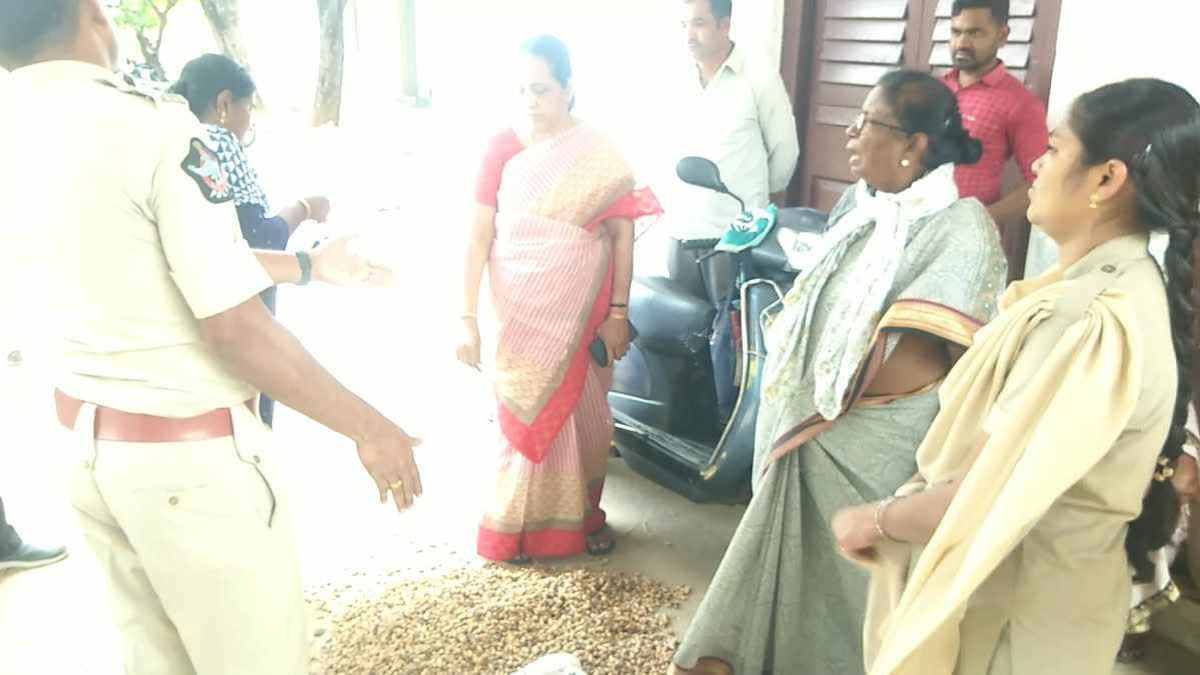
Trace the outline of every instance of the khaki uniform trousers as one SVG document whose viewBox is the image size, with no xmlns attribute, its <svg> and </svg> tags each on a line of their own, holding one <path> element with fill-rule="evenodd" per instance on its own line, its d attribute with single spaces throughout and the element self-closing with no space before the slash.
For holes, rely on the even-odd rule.
<svg viewBox="0 0 1200 675">
<path fill-rule="evenodd" d="M 73 431 L 63 430 L 62 441 L 70 452 L 71 498 L 87 540 L 110 584 L 117 625 L 122 636 L 126 673 L 133 675 L 300 675 L 306 672 L 308 627 L 293 533 L 286 519 L 286 502 L 275 480 L 270 433 L 245 406 L 231 408 L 234 436 L 210 440 L 166 443 L 130 443 L 93 440 L 96 406 L 84 403 Z"/>
</svg>

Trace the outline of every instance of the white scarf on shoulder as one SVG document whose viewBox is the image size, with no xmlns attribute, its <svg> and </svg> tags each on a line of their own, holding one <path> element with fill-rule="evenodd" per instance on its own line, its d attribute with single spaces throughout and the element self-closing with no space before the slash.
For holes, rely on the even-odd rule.
<svg viewBox="0 0 1200 675">
<path fill-rule="evenodd" d="M 769 360 L 763 383 L 765 389 L 779 378 L 795 378 L 798 370 L 803 368 L 810 338 L 816 340 L 814 404 L 817 412 L 830 421 L 842 414 L 847 394 L 861 366 L 901 264 L 911 224 L 948 207 L 960 198 L 954 179 L 954 165 L 947 162 L 898 193 L 873 192 L 861 181 L 855 186 L 855 206 L 838 220 L 804 258 L 799 276 L 784 299 L 782 312 L 772 321 L 768 335 Z M 869 238 L 852 274 L 859 282 L 858 293 L 837 299 L 837 304 L 830 309 L 825 335 L 810 336 L 815 309 L 827 282 L 838 272 L 851 245 L 869 234 Z"/>
</svg>

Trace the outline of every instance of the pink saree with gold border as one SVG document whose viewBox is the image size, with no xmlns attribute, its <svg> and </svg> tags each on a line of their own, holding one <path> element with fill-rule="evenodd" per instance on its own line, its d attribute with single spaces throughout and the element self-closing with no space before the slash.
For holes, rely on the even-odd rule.
<svg viewBox="0 0 1200 675">
<path fill-rule="evenodd" d="M 632 171 L 612 143 L 591 129 L 579 125 L 553 139 L 521 150 L 504 164 L 497 197 L 496 235 L 489 264 L 491 290 L 499 324 L 494 383 L 502 441 L 496 484 L 478 533 L 478 553 L 492 560 L 508 560 L 523 555 L 535 558 L 566 557 L 584 552 L 588 535 L 604 527 L 605 515 L 599 506 L 613 429 L 607 398 L 612 370 L 596 366 L 587 349 L 609 312 L 613 284 L 611 242 L 603 223 L 616 217 L 633 219 L 661 212 L 649 190 L 636 190 Z"/>
</svg>

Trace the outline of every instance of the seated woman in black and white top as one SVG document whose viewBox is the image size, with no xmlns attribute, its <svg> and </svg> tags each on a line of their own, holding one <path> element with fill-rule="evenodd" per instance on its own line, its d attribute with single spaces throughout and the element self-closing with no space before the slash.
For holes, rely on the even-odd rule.
<svg viewBox="0 0 1200 675">
<path fill-rule="evenodd" d="M 193 113 L 207 126 L 210 146 L 217 152 L 223 169 L 231 185 L 243 235 L 251 247 L 257 249 L 286 250 L 290 237 L 300 224 L 308 220 L 325 222 L 330 210 L 330 200 L 322 196 L 312 196 L 298 199 L 273 212 L 255 170 L 246 157 L 244 149 L 253 142 L 252 114 L 256 85 L 244 67 L 223 55 L 207 54 L 190 61 L 184 68 L 178 81 L 171 86 L 170 92 L 186 98 Z M 271 425 L 273 418 L 273 401 L 264 395 L 260 401 L 260 414 L 264 423 Z M 273 314 L 276 308 L 276 290 L 272 288 L 262 293 L 262 298 Z"/>
</svg>

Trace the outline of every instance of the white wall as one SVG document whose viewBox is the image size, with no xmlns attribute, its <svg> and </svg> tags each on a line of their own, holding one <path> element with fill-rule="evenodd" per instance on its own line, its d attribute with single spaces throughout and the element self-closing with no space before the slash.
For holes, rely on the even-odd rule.
<svg viewBox="0 0 1200 675">
<path fill-rule="evenodd" d="M 1196 26 L 1200 24 L 1200 3 L 1187 0 L 1063 0 L 1049 106 L 1049 121 L 1052 129 L 1061 120 L 1070 104 L 1079 95 L 1102 85 L 1127 78 L 1151 76 L 1172 81 L 1183 86 L 1200 99 L 1200 70 L 1193 55 L 1196 42 Z M 1039 274 L 1055 263 L 1057 253 L 1053 242 L 1034 228 L 1027 264 L 1027 277 Z"/>
<path fill-rule="evenodd" d="M 735 0 L 731 33 L 733 38 L 740 46 L 759 52 L 768 64 L 778 71 L 780 64 L 782 47 L 785 0 Z"/>
</svg>

